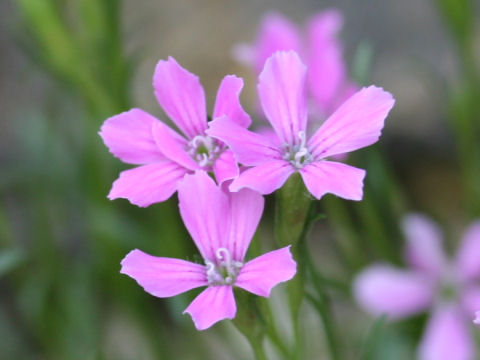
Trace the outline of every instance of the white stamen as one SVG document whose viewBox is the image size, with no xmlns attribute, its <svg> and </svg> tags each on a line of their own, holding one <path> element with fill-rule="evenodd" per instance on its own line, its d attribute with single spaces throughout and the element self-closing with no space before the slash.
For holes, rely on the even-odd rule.
<svg viewBox="0 0 480 360">
<path fill-rule="evenodd" d="M 197 135 L 191 141 L 192 146 L 197 148 L 202 145 L 203 145 L 207 148 L 211 148 L 212 143 L 212 139 L 211 138 L 207 136 Z"/>
<path fill-rule="evenodd" d="M 197 156 L 197 160 L 198 164 L 202 167 L 207 166 L 209 162 L 209 158 L 207 154 L 198 154 Z"/>
<path fill-rule="evenodd" d="M 188 152 L 193 159 L 202 167 L 207 167 L 212 166 L 222 151 L 222 148 L 217 144 L 216 140 L 208 136 L 196 135 L 188 144 Z"/>
<path fill-rule="evenodd" d="M 228 265 L 230 262 L 230 254 L 228 250 L 228 249 L 221 247 L 223 248 L 218 248 L 216 252 L 216 255 L 219 260 L 224 260 Z"/>
<path fill-rule="evenodd" d="M 300 139 L 300 143 L 296 145 L 283 144 L 284 154 L 283 159 L 288 160 L 295 168 L 299 169 L 313 160 L 312 156 L 309 152 L 306 146 L 306 135 L 304 131 L 298 131 L 298 138 Z"/>
<path fill-rule="evenodd" d="M 301 148 L 294 156 L 295 161 L 296 163 L 300 163 L 301 162 L 301 158 L 306 156 L 308 154 L 308 150 L 305 148 Z"/>
<path fill-rule="evenodd" d="M 305 131 L 299 131 L 298 133 L 298 137 L 300 140 L 301 141 L 299 146 L 301 147 L 299 148 L 304 148 L 306 144 L 306 135 Z"/>
<path fill-rule="evenodd" d="M 214 276 L 215 272 L 215 265 L 211 262 L 206 262 L 206 266 L 207 270 L 206 269 L 207 278 L 210 278 Z"/>
<path fill-rule="evenodd" d="M 207 280 L 209 285 L 231 285 L 234 283 L 237 276 L 243 264 L 242 262 L 232 260 L 231 255 L 228 249 L 222 247 L 217 249 L 215 255 L 218 260 L 217 264 L 210 261 L 206 261 L 206 270 Z"/>
</svg>

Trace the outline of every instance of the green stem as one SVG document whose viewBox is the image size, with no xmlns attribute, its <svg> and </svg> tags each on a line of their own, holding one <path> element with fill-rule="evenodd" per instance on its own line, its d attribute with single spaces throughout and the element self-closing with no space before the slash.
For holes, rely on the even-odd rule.
<svg viewBox="0 0 480 360">
<path fill-rule="evenodd" d="M 292 359 L 299 360 L 303 359 L 304 358 L 303 345 L 303 337 L 302 330 L 300 324 L 299 318 L 297 315 L 293 320 L 294 342 L 294 350 L 293 354 Z"/>
<path fill-rule="evenodd" d="M 355 164 L 363 168 L 368 169 L 368 175 L 364 182 L 364 194 L 363 201 L 352 203 L 351 206 L 354 211 L 352 214 L 356 222 L 357 232 L 361 236 L 357 238 L 360 249 L 371 248 L 375 256 L 389 261 L 395 264 L 401 264 L 401 244 L 403 237 L 398 225 L 398 218 L 403 215 L 405 207 L 402 200 L 401 191 L 396 181 L 388 164 L 382 155 L 381 150 L 381 144 L 366 150 L 362 153 L 356 156 L 358 163 Z M 368 242 L 364 241 L 368 238 Z M 364 252 L 364 255 L 369 254 Z"/>
<path fill-rule="evenodd" d="M 267 335 L 273 344 L 282 354 L 286 358 L 290 359 L 291 357 L 290 351 L 283 340 L 282 340 L 277 331 L 277 330 L 274 318 L 272 315 L 271 307 L 269 305 L 264 307 L 264 317 L 265 315 L 267 325 L 266 332 Z"/>
<path fill-rule="evenodd" d="M 299 253 L 299 248 L 304 240 L 306 233 L 306 226 L 309 226 L 309 211 L 312 202 L 309 194 L 306 190 L 300 175 L 297 173 L 290 177 L 281 189 L 276 193 L 275 216 L 275 237 L 279 247 L 291 245 L 292 254 L 297 263 L 297 273 L 294 279 L 290 280 L 287 284 L 287 290 L 295 340 L 294 359 L 302 359 L 302 341 L 303 337 L 299 320 L 299 314 L 304 295 L 305 273 L 305 269 Z"/>
<path fill-rule="evenodd" d="M 325 290 L 325 281 L 315 268 L 312 261 L 310 253 L 306 245 L 302 247 L 302 258 L 305 262 L 307 271 L 311 278 L 311 282 L 316 292 L 319 299 L 318 299 L 307 293 L 307 298 L 317 310 L 321 318 L 325 332 L 328 344 L 331 360 L 339 360 L 341 359 L 339 350 L 337 334 L 333 320 L 329 297 Z"/>
<path fill-rule="evenodd" d="M 265 310 L 264 310 L 266 303 L 259 299 L 254 295 L 240 289 L 235 289 L 235 298 L 237 301 L 237 313 L 232 322 L 239 331 L 246 337 L 250 344 L 255 355 L 255 359 L 266 359 L 263 347 L 263 344 L 266 332 L 266 325 Z"/>
<path fill-rule="evenodd" d="M 362 347 L 361 355 L 359 360 L 366 360 L 373 359 L 375 354 L 376 345 L 383 342 L 380 341 L 384 330 L 385 321 L 387 316 L 383 315 L 376 319 L 374 323 L 371 327 Z"/>
<path fill-rule="evenodd" d="M 339 353 L 332 319 L 329 313 L 328 298 L 324 290 L 325 283 L 313 267 L 308 248 L 306 238 L 311 227 L 318 218 L 316 203 L 305 197 L 305 190 L 300 178 L 292 178 L 281 190 L 277 199 L 277 214 L 276 233 L 277 240 L 282 246 L 288 237 L 292 243 L 292 253 L 297 262 L 297 277 L 288 283 L 288 290 L 293 324 L 295 343 L 294 359 L 303 359 L 303 337 L 301 325 L 299 321 L 299 312 L 301 303 L 304 296 L 305 282 L 310 274 L 321 301 L 315 303 L 322 306 L 318 307 L 325 330 L 332 360 L 339 360 Z"/>
<path fill-rule="evenodd" d="M 349 271 L 350 273 L 361 267 L 365 261 L 364 250 L 361 248 L 360 243 L 359 235 L 353 223 L 344 200 L 333 196 L 327 196 L 322 199 L 322 204 L 325 211 L 331 227 L 332 227 L 336 238 L 335 245 L 339 254 L 345 266 Z"/>
<path fill-rule="evenodd" d="M 472 217 L 478 217 L 480 213 L 479 198 L 480 200 L 480 186 L 478 180 L 480 173 L 480 148 L 477 135 L 480 129 L 477 119 L 478 107 L 476 102 L 480 93 L 480 84 L 477 86 L 465 83 L 462 90 L 456 94 L 452 96 L 450 107 L 450 120 L 454 131 L 463 183 L 464 199 L 466 206 Z"/>
<path fill-rule="evenodd" d="M 328 304 L 328 302 L 324 302 L 316 299 L 313 295 L 307 293 L 306 296 L 307 298 L 312 304 L 315 307 L 321 318 L 325 332 L 329 350 L 331 359 L 334 360 L 340 360 L 340 356 L 333 323 L 332 319 L 329 313 L 330 311 Z"/>
<path fill-rule="evenodd" d="M 474 218 L 480 216 L 480 184 L 478 180 L 480 173 L 480 145 L 478 139 L 480 128 L 478 120 L 478 98 L 480 94 L 480 77 L 475 56 L 475 2 L 471 0 L 436 0 L 438 9 L 454 38 L 458 47 L 460 82 L 456 87 L 450 85 L 450 119 L 455 136 L 463 184 L 464 200 L 470 216 Z"/>
<path fill-rule="evenodd" d="M 258 339 L 254 337 L 248 337 L 249 342 L 252 348 L 256 360 L 266 360 L 268 359 L 265 353 L 263 345 L 263 337 L 262 339 L 258 341 Z"/>
<path fill-rule="evenodd" d="M 307 219 L 309 207 L 311 202 L 311 198 L 303 183 L 300 174 L 296 173 L 291 176 L 280 190 L 276 192 L 275 202 L 275 236 L 278 246 L 283 247 L 291 244 L 294 249 L 301 238 Z"/>
<path fill-rule="evenodd" d="M 291 354 L 288 348 L 280 337 L 276 329 L 267 329 L 267 334 L 272 343 L 281 353 L 283 357 L 289 359 L 291 358 Z"/>
</svg>

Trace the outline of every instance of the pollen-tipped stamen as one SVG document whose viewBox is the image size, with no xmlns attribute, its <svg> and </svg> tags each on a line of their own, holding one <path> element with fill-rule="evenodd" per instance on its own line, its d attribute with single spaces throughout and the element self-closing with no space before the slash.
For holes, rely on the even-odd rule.
<svg viewBox="0 0 480 360">
<path fill-rule="evenodd" d="M 216 140 L 208 136 L 196 135 L 188 144 L 189 147 L 188 152 L 193 159 L 202 167 L 212 166 L 221 153 L 222 149 L 218 144 Z"/>
<path fill-rule="evenodd" d="M 299 131 L 297 136 L 300 140 L 300 143 L 295 145 L 283 144 L 284 152 L 283 160 L 284 159 L 288 161 L 297 169 L 299 169 L 313 160 L 313 156 L 309 152 L 306 146 L 306 135 L 304 131 Z"/>
<path fill-rule="evenodd" d="M 217 249 L 215 255 L 217 259 L 216 263 L 210 261 L 206 261 L 207 272 L 206 270 L 207 280 L 209 285 L 233 285 L 238 274 L 243 264 L 242 262 L 232 260 L 230 253 L 227 249 L 222 247 Z"/>
</svg>

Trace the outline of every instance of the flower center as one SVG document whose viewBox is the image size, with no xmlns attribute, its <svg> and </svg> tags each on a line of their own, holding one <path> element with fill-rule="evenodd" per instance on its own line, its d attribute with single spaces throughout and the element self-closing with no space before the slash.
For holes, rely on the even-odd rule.
<svg viewBox="0 0 480 360">
<path fill-rule="evenodd" d="M 438 291 L 439 294 L 442 299 L 452 301 L 450 300 L 455 300 L 459 298 L 461 292 L 459 279 L 455 275 L 452 271 L 447 271 L 444 275 L 442 280 L 440 281 Z"/>
<path fill-rule="evenodd" d="M 291 163 L 296 169 L 300 169 L 305 165 L 313 161 L 313 156 L 309 152 L 306 146 L 306 135 L 304 131 L 299 131 L 298 136 L 300 143 L 295 145 L 283 144 L 284 154 L 283 158 Z"/>
<path fill-rule="evenodd" d="M 243 264 L 244 263 L 232 260 L 229 251 L 225 248 L 219 248 L 216 252 L 216 256 L 218 261 L 216 263 L 208 261 L 205 262 L 207 271 L 206 270 L 207 280 L 209 285 L 232 285 L 235 281 Z"/>
<path fill-rule="evenodd" d="M 223 151 L 216 140 L 208 136 L 196 135 L 188 144 L 188 152 L 190 155 L 201 167 L 212 166 L 221 153 Z"/>
</svg>

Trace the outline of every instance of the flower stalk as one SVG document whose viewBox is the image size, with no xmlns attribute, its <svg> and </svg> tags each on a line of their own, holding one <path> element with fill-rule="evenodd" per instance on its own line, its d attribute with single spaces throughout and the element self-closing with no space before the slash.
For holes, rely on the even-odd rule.
<svg viewBox="0 0 480 360">
<path fill-rule="evenodd" d="M 302 339 L 299 321 L 299 313 L 304 296 L 305 280 L 305 268 L 301 258 L 299 249 L 302 241 L 305 226 L 307 222 L 308 215 L 311 202 L 311 198 L 305 188 L 300 175 L 296 173 L 289 178 L 282 188 L 277 191 L 275 201 L 275 235 L 277 246 L 282 247 L 282 244 L 292 244 L 292 252 L 293 256 L 297 261 L 297 276 L 287 284 L 287 288 L 290 310 L 294 328 L 295 340 L 295 351 L 297 358 L 301 358 L 301 339 Z"/>
<path fill-rule="evenodd" d="M 256 360 L 266 360 L 267 358 L 264 348 L 264 339 L 267 331 L 265 319 L 261 305 L 256 297 L 242 290 L 235 289 L 235 297 L 237 300 L 238 308 L 236 316 L 232 321 L 236 328 L 245 336 L 252 348 Z"/>
</svg>

